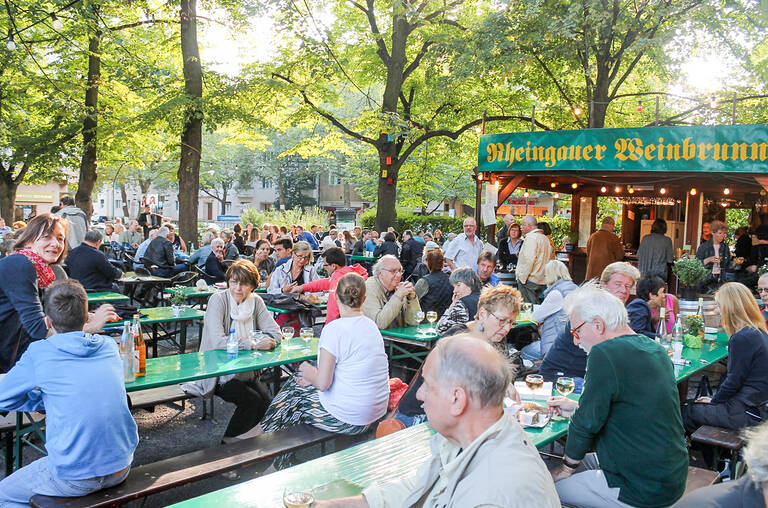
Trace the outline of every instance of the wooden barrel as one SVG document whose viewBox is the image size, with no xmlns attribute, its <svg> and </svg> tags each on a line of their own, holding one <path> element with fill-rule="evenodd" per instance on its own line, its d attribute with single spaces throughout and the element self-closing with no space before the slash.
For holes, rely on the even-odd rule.
<svg viewBox="0 0 768 508">
<path fill-rule="evenodd" d="M 719 308 L 713 298 L 709 297 L 704 297 L 703 304 L 704 315 L 703 317 L 705 326 L 719 328 L 721 327 Z M 697 314 L 698 308 L 698 300 L 686 300 L 680 299 L 679 302 L 680 316 L 693 315 Z"/>
<path fill-rule="evenodd" d="M 507 285 L 514 286 L 512 287 L 517 287 L 516 279 L 514 272 L 496 272 L 496 274 L 499 278 L 501 283 Z"/>
</svg>

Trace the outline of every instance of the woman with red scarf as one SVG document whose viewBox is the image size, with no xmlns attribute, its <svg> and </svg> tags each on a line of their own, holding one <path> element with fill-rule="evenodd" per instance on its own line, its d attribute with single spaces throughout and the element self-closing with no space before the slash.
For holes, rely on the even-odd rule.
<svg viewBox="0 0 768 508">
<path fill-rule="evenodd" d="M 39 215 L 30 221 L 17 240 L 14 253 L 0 260 L 0 373 L 6 373 L 26 349 L 32 341 L 43 339 L 54 333 L 46 322 L 43 311 L 41 294 L 56 278 L 50 265 L 61 262 L 66 256 L 68 220 L 45 213 Z M 107 320 L 116 316 L 111 305 L 102 305 L 90 318 L 85 327 L 85 331 L 93 333 L 100 331 Z"/>
</svg>

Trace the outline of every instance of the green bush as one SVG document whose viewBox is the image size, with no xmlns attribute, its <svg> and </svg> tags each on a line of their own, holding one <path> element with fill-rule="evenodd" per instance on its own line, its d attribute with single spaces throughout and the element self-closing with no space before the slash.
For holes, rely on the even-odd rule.
<svg viewBox="0 0 768 508">
<path fill-rule="evenodd" d="M 310 226 L 313 224 L 320 226 L 325 231 L 329 223 L 328 212 L 317 208 L 307 208 L 303 211 L 297 208 L 283 211 L 277 210 L 273 210 L 261 211 L 254 208 L 250 208 L 243 211 L 241 215 L 241 225 L 245 228 L 246 224 L 251 223 L 256 227 L 260 229 L 264 223 L 272 224 L 289 227 L 294 224 L 303 226 L 305 230 L 309 230 Z"/>
<path fill-rule="evenodd" d="M 705 268 L 700 260 L 696 258 L 684 258 L 676 260 L 673 266 L 673 271 L 678 278 L 680 284 L 684 286 L 695 287 L 708 275 L 709 271 Z"/>
<path fill-rule="evenodd" d="M 412 213 L 398 212 L 397 217 L 393 226 L 398 233 L 401 233 L 407 229 L 414 231 L 428 231 L 432 232 L 437 229 L 440 229 L 444 235 L 451 232 L 458 234 L 462 232 L 462 225 L 464 218 L 454 218 L 446 216 L 428 215 L 416 215 Z M 375 228 L 376 209 L 369 209 L 361 214 L 360 219 L 362 227 L 371 229 Z"/>
</svg>

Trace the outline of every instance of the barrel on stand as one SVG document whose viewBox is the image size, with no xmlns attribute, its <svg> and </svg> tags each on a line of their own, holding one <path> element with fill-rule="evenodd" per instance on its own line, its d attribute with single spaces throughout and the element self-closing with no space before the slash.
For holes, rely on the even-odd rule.
<svg viewBox="0 0 768 508">
<path fill-rule="evenodd" d="M 496 272 L 496 274 L 499 278 L 501 284 L 509 285 L 513 287 L 517 287 L 517 283 L 515 273 L 514 271 L 510 272 Z"/>
<path fill-rule="evenodd" d="M 712 297 L 704 297 L 703 301 L 704 323 L 706 327 L 721 328 L 721 321 L 719 309 L 716 303 Z M 686 300 L 680 299 L 679 302 L 680 317 L 682 318 L 688 315 L 696 315 L 698 311 L 698 300 Z"/>
</svg>

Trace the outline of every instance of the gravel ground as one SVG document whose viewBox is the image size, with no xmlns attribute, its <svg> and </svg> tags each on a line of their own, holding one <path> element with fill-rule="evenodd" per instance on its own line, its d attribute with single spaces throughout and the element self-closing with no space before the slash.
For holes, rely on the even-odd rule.
<svg viewBox="0 0 768 508">
<path fill-rule="evenodd" d="M 142 410 L 133 411 L 139 429 L 140 441 L 134 456 L 134 466 L 151 463 L 170 457 L 217 445 L 220 441 L 230 417 L 234 411 L 234 405 L 225 402 L 214 396 L 215 410 L 215 419 L 202 420 L 202 405 L 199 399 L 192 399 L 186 402 L 183 409 L 178 406 L 157 406 L 153 412 Z M 267 464 L 239 470 L 234 474 L 222 475 L 163 493 L 152 496 L 144 501 L 136 501 L 128 506 L 162 507 L 255 478 Z M 187 352 L 196 352 L 199 345 L 198 326 L 188 327 Z M 302 462 L 320 456 L 320 446 L 314 446 L 297 454 L 297 462 Z M 28 464 L 42 455 L 27 446 L 24 450 L 24 464 Z M 555 444 L 553 448 L 545 447 L 542 452 L 559 456 L 563 454 L 562 446 Z M 175 350 L 164 348 L 161 343 L 159 355 L 175 354 Z M 555 466 L 558 460 L 545 455 L 544 459 L 549 467 Z M 691 381 L 689 397 L 694 396 L 698 378 Z M 4 472 L 5 462 L 4 457 L 0 457 L 0 466 Z M 720 377 L 710 376 L 711 381 Z"/>
</svg>

